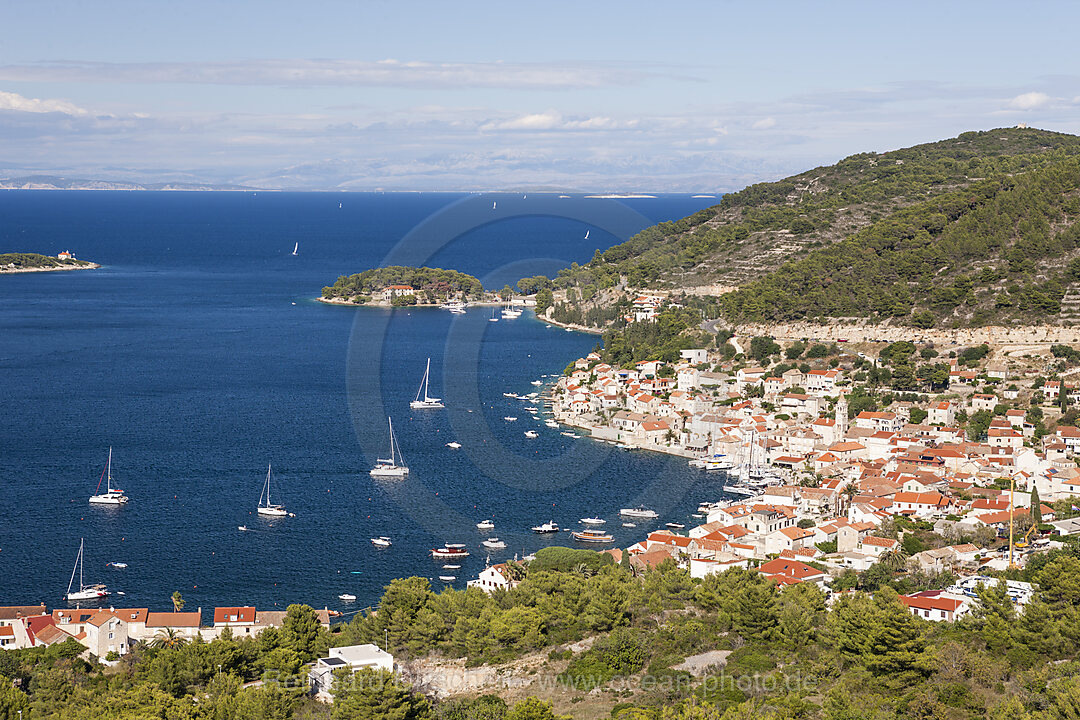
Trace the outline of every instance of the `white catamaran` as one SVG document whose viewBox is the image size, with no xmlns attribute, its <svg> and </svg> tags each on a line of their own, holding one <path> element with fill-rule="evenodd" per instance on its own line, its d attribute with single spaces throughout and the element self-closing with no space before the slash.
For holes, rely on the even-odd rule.
<svg viewBox="0 0 1080 720">
<path fill-rule="evenodd" d="M 405 466 L 404 461 L 394 435 L 392 424 L 392 419 L 388 418 L 390 441 L 390 455 L 389 459 L 377 458 L 377 464 L 370 472 L 371 477 L 403 477 L 409 474 L 409 468 Z"/>
<path fill-rule="evenodd" d="M 114 505 L 120 505 L 128 502 L 129 498 L 123 494 L 123 490 L 111 488 L 111 463 L 112 449 L 110 446 L 106 468 L 103 471 L 103 476 L 99 481 L 95 494 L 89 498 L 89 502 L 93 504 Z M 102 480 L 106 480 L 107 488 L 105 493 L 98 493 Z"/>
<path fill-rule="evenodd" d="M 268 471 L 263 490 L 260 496 L 259 504 L 257 512 L 261 515 L 275 517 L 287 516 L 287 512 L 285 506 L 280 504 L 272 504 L 270 495 L 271 471 L 271 467 L 268 463 Z"/>
<path fill-rule="evenodd" d="M 410 404 L 411 408 L 416 409 L 435 409 L 444 408 L 444 405 L 440 398 L 429 397 L 428 393 L 429 387 L 430 363 L 430 358 L 428 358 L 426 368 L 421 385 L 414 400 Z M 422 393 L 423 399 L 420 398 Z"/>
<path fill-rule="evenodd" d="M 85 585 L 83 575 L 83 562 L 84 542 L 81 538 L 80 546 L 75 564 L 67 592 L 63 598 L 68 601 L 76 601 L 93 600 L 105 597 L 109 595 L 107 588 L 104 584 Z M 78 573 L 80 580 L 79 589 L 73 592 L 72 589 L 76 572 Z"/>
</svg>

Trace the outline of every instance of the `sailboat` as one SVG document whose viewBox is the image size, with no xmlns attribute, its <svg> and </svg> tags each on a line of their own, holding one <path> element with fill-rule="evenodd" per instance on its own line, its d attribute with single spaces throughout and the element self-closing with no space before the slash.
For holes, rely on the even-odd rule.
<svg viewBox="0 0 1080 720">
<path fill-rule="evenodd" d="M 421 385 L 414 400 L 410 404 L 411 408 L 416 409 L 436 409 L 445 407 L 440 398 L 428 397 L 430 366 L 430 358 L 428 358 L 426 368 Z M 421 401 L 421 394 L 424 396 Z"/>
<path fill-rule="evenodd" d="M 388 417 L 390 440 L 390 455 L 389 459 L 377 458 L 377 462 L 376 467 L 369 472 L 372 477 L 403 477 L 409 474 L 409 469 L 405 464 L 400 452 L 400 448 L 397 444 L 395 438 L 392 425 L 392 420 Z M 401 464 L 396 464 L 399 460 Z"/>
<path fill-rule="evenodd" d="M 271 503 L 270 493 L 271 471 L 270 465 L 268 463 L 268 471 L 263 490 L 260 496 L 259 506 L 257 510 L 258 514 L 266 516 L 279 517 L 287 515 L 287 511 L 283 505 Z M 263 499 L 265 496 L 265 504 Z"/>
<path fill-rule="evenodd" d="M 491 318 L 488 319 L 489 322 L 498 322 L 499 318 L 495 316 L 495 307 L 493 307 L 492 310 L 492 314 Z"/>
<path fill-rule="evenodd" d="M 64 597 L 65 600 L 70 601 L 92 600 L 102 598 L 109 595 L 107 588 L 104 584 L 85 585 L 83 575 L 83 564 L 84 540 L 80 538 L 80 546 L 68 589 Z M 72 592 L 74 578 L 77 571 L 80 579 L 79 590 Z"/>
<path fill-rule="evenodd" d="M 124 495 L 122 490 L 111 488 L 111 463 L 112 449 L 110 446 L 107 464 L 94 494 L 89 498 L 89 502 L 93 504 L 114 505 L 120 505 L 128 502 L 129 498 Z M 105 493 L 98 493 L 102 479 L 106 479 L 107 489 Z"/>
<path fill-rule="evenodd" d="M 298 256 L 298 243 L 297 241 L 294 245 L 294 249 L 291 254 L 294 256 Z"/>
<path fill-rule="evenodd" d="M 588 228 L 586 234 L 584 237 L 585 240 L 589 239 L 590 230 Z"/>
</svg>

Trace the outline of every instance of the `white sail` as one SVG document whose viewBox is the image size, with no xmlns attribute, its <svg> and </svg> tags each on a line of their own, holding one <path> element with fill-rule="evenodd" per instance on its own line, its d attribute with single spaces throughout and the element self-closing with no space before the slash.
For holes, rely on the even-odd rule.
<svg viewBox="0 0 1080 720">
<path fill-rule="evenodd" d="M 294 249 L 291 254 L 294 256 L 298 256 L 298 243 L 297 241 L 294 245 Z"/>
</svg>

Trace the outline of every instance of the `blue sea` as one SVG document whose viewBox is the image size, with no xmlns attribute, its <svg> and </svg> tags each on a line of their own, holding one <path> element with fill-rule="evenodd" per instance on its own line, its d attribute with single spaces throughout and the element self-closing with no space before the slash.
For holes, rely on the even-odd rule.
<svg viewBox="0 0 1080 720">
<path fill-rule="evenodd" d="M 580 517 L 599 515 L 622 547 L 668 521 L 687 522 L 699 502 L 720 497 L 721 476 L 690 469 L 685 460 L 566 437 L 536 421 L 510 393 L 532 393 L 597 344 L 598 337 L 547 326 L 530 314 L 493 324 L 490 309 L 474 308 L 459 317 L 440 310 L 385 310 L 326 306 L 313 299 L 339 276 L 384 264 L 427 264 L 475 274 L 490 288 L 586 260 L 651 223 L 680 218 L 717 201 L 681 195 L 618 199 L 550 195 L 50 192 L 0 192 L 0 251 L 72 252 L 105 266 L 96 271 L 0 275 L 0 605 L 44 602 L 61 608 L 81 538 L 85 538 L 85 581 L 105 582 L 114 593 L 108 604 L 165 609 L 178 589 L 191 609 L 228 604 L 280 609 L 296 601 L 349 613 L 375 602 L 394 577 L 456 575 L 459 589 L 485 566 L 553 544 L 574 545 L 568 533 L 537 537 L 528 527 L 549 520 L 576 529 Z M 367 470 L 389 450 L 387 417 L 391 415 L 410 475 L 406 480 L 373 480 Z M 112 446 L 114 480 L 132 500 L 121 508 L 88 505 Z M 272 497 L 296 516 L 271 521 L 255 514 L 268 465 L 273 467 Z M 411 411 L 427 358 L 431 357 L 431 394 L 444 398 L 447 410 Z M 471 554 L 457 571 L 445 571 L 429 550 L 446 542 L 467 543 Z M 655 509 L 661 519 L 624 529 L 617 509 L 640 503 Z M 483 551 L 479 542 L 492 534 L 508 542 L 503 551 Z M 391 536 L 394 546 L 378 550 L 369 538 Z M 482 534 L 474 525 L 487 517 L 497 528 Z M 343 592 L 359 596 L 354 604 L 337 600 Z"/>
</svg>

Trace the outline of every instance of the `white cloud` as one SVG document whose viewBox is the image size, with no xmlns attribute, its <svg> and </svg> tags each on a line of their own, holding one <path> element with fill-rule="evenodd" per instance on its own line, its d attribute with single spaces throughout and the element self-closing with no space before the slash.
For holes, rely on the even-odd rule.
<svg viewBox="0 0 1080 720">
<path fill-rule="evenodd" d="M 56 112 L 74 116 L 82 116 L 89 115 L 88 111 L 64 100 L 54 99 L 44 99 L 28 98 L 16 93 L 0 91 L 0 110 L 5 110 L 34 113 L 51 113 Z"/>
<path fill-rule="evenodd" d="M 577 118 L 566 118 L 559 112 L 551 110 L 540 113 L 527 114 L 504 120 L 493 120 L 483 123 L 479 129 L 483 131 L 530 131 L 534 132 L 556 130 L 615 130 L 631 127 L 635 127 L 638 123 L 636 119 L 625 121 L 618 121 L 610 117 L 600 116 Z"/>
<path fill-rule="evenodd" d="M 302 87 L 321 86 L 368 86 L 437 88 L 458 87 L 533 89 L 557 89 L 636 85 L 648 79 L 662 76 L 670 79 L 676 76 L 625 64 L 480 62 L 470 63 L 401 61 L 393 59 L 374 61 L 335 59 L 263 59 L 227 62 L 128 63 L 56 62 L 0 66 L 0 80 L 24 82 L 159 83 Z M 685 81 L 693 78 L 677 76 Z"/>
<path fill-rule="evenodd" d="M 755 130 L 762 130 L 769 129 L 775 126 L 778 122 L 771 116 L 759 120 L 753 123 L 751 127 Z"/>
<path fill-rule="evenodd" d="M 1051 100 L 1050 96 L 1041 92 L 1027 92 L 1019 95 L 1013 98 L 1009 104 L 1013 109 L 1027 110 L 1034 109 L 1048 104 Z"/>
</svg>

